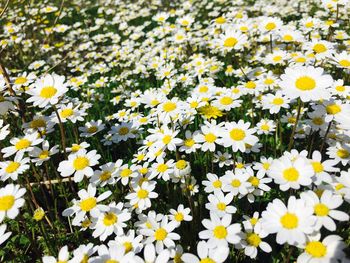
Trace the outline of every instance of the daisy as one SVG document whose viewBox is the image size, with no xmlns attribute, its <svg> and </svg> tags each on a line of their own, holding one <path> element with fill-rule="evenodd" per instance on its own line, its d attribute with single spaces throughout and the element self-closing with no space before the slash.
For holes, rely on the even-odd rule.
<svg viewBox="0 0 350 263">
<path fill-rule="evenodd" d="M 254 228 L 253 232 L 251 229 L 246 230 L 245 235 L 243 246 L 245 255 L 246 255 L 253 259 L 256 258 L 258 252 L 258 248 L 267 253 L 270 253 L 272 250 L 271 246 L 266 242 L 261 239 L 265 238 L 268 234 L 263 231 L 260 224 L 257 224 Z"/>
<path fill-rule="evenodd" d="M 185 133 L 185 138 L 182 143 L 182 144 L 179 149 L 180 152 L 184 152 L 187 154 L 189 154 L 193 152 L 196 152 L 197 149 L 201 148 L 201 145 L 195 142 L 193 135 L 191 131 L 187 130 Z"/>
<path fill-rule="evenodd" d="M 218 41 L 217 39 L 217 43 L 223 51 L 228 52 L 226 51 L 237 50 L 242 50 L 247 41 L 247 36 L 243 34 L 239 31 L 234 29 L 235 28 L 227 28 L 224 33 L 220 35 Z"/>
<path fill-rule="evenodd" d="M 183 221 L 192 221 L 192 216 L 190 215 L 191 211 L 190 208 L 185 208 L 184 205 L 180 204 L 177 209 L 178 210 L 172 209 L 169 210 L 169 211 L 171 215 L 169 215 L 169 219 L 172 221 L 176 221 L 179 226 Z"/>
<path fill-rule="evenodd" d="M 199 233 L 199 239 L 208 239 L 207 243 L 208 247 L 213 248 L 228 247 L 228 244 L 238 244 L 241 239 L 240 235 L 241 231 L 241 226 L 239 223 L 231 224 L 232 216 L 229 214 L 224 215 L 221 219 L 215 213 L 211 212 L 210 215 L 210 220 L 206 219 L 202 220 L 202 223 L 206 229 Z"/>
<path fill-rule="evenodd" d="M 12 145 L 13 146 L 6 147 L 1 150 L 2 153 L 4 153 L 4 157 L 6 158 L 18 152 L 18 153 L 22 153 L 29 152 L 33 150 L 33 146 L 40 144 L 43 140 L 43 139 L 38 138 L 38 137 L 37 133 L 29 133 L 24 136 L 20 138 L 13 138 L 9 141 Z"/>
<path fill-rule="evenodd" d="M 129 199 L 132 206 L 136 205 L 139 210 L 142 211 L 147 209 L 151 207 L 151 199 L 157 198 L 159 196 L 158 195 L 154 190 L 157 182 L 151 181 L 148 182 L 143 182 L 140 187 L 140 185 L 138 185 L 133 189 L 134 191 L 126 196 L 126 199 Z"/>
<path fill-rule="evenodd" d="M 85 215 L 88 213 L 93 217 L 98 218 L 101 212 L 107 212 L 109 209 L 109 207 L 98 203 L 108 198 L 112 194 L 111 191 L 107 191 L 95 198 L 96 192 L 96 187 L 89 183 L 87 191 L 84 189 L 80 190 L 78 193 L 80 200 L 73 199 L 73 206 L 68 208 L 63 211 L 62 216 L 70 216 L 75 214 L 75 218 L 72 220 L 73 225 L 78 225 L 83 220 Z"/>
<path fill-rule="evenodd" d="M 300 98 L 303 102 L 307 102 L 313 100 L 328 99 L 330 96 L 329 92 L 327 88 L 333 85 L 333 78 L 329 75 L 323 74 L 324 70 L 320 67 L 316 68 L 311 66 L 306 67 L 304 66 L 296 66 L 294 67 L 290 67 L 286 69 L 284 74 L 281 77 L 280 88 L 281 86 L 282 93 L 292 99 L 296 98 Z"/>
<path fill-rule="evenodd" d="M 208 246 L 208 244 L 204 241 L 199 241 L 197 247 L 197 253 L 198 257 L 192 254 L 188 253 L 184 253 L 181 258 L 181 260 L 185 263 L 202 263 L 207 262 L 224 263 L 227 258 L 229 254 L 229 248 L 225 246 L 221 246 L 217 248 L 214 249 Z"/>
<path fill-rule="evenodd" d="M 256 124 L 257 128 L 257 134 L 262 134 L 266 135 L 271 134 L 275 131 L 276 127 L 276 123 L 275 125 L 274 121 L 266 119 L 262 119 Z"/>
<path fill-rule="evenodd" d="M 110 162 L 99 167 L 102 170 L 96 170 L 93 175 L 90 179 L 90 183 L 94 183 L 96 185 L 101 185 L 102 187 L 106 185 L 107 184 L 112 185 L 115 183 L 115 179 L 117 172 L 117 171 L 120 167 L 122 163 L 122 160 L 117 160 L 117 162 L 116 163 Z"/>
<path fill-rule="evenodd" d="M 198 132 L 200 131 L 194 133 L 194 139 L 196 143 L 203 143 L 201 147 L 202 152 L 203 151 L 208 151 L 214 152 L 215 150 L 215 145 L 218 141 L 220 130 L 221 125 L 217 125 L 215 119 L 211 122 L 205 121 L 203 126 L 202 124 L 201 128 L 201 132 Z"/>
<path fill-rule="evenodd" d="M 137 177 L 138 173 L 137 172 L 137 166 L 134 164 L 130 166 L 127 164 L 122 165 L 120 164 L 121 165 L 117 170 L 117 175 L 116 173 L 117 178 L 116 182 L 120 181 L 125 187 L 129 182 L 131 178 Z"/>
<path fill-rule="evenodd" d="M 320 242 L 320 237 L 312 238 L 305 243 L 302 247 L 304 251 L 297 259 L 297 263 L 318 262 L 322 263 L 331 262 L 337 262 L 345 260 L 346 256 L 342 249 L 346 249 L 346 244 L 343 242 L 341 237 L 336 235 L 330 235 L 326 237 Z"/>
<path fill-rule="evenodd" d="M 208 197 L 209 203 L 206 204 L 205 207 L 208 211 L 216 213 L 219 217 L 222 217 L 227 214 L 234 214 L 237 210 L 235 207 L 230 205 L 234 197 L 232 193 L 229 193 L 225 196 L 221 191 L 217 191 L 213 194 L 210 194 Z"/>
<path fill-rule="evenodd" d="M 204 191 L 207 193 L 209 193 L 217 191 L 221 191 L 221 188 L 223 185 L 222 179 L 217 176 L 217 175 L 212 173 L 208 173 L 207 176 L 208 180 L 203 180 L 202 183 L 205 187 Z"/>
<path fill-rule="evenodd" d="M 305 201 L 307 205 L 313 207 L 315 216 L 317 217 L 315 228 L 318 230 L 323 226 L 330 231 L 336 231 L 336 225 L 333 219 L 341 221 L 349 221 L 349 215 L 339 210 L 334 210 L 343 204 L 343 200 L 341 196 L 332 194 L 332 192 L 328 190 L 323 191 L 322 195 L 319 197 L 313 191 L 309 190 L 309 191 L 301 193 L 300 197 Z"/>
<path fill-rule="evenodd" d="M 348 164 L 350 160 L 350 146 L 347 144 L 336 142 L 336 144 L 327 148 L 327 150 L 326 154 L 337 163 L 342 162 L 340 163 L 344 166 Z"/>
<path fill-rule="evenodd" d="M 249 180 L 250 176 L 249 174 L 242 170 L 236 170 L 234 174 L 232 171 L 226 171 L 224 176 L 222 178 L 223 186 L 222 190 L 225 192 L 229 192 L 234 194 L 234 196 L 239 195 L 240 198 L 246 195 L 250 192 L 251 192 L 253 188 L 251 184 L 248 180 Z"/>
<path fill-rule="evenodd" d="M 135 235 L 135 230 L 129 230 L 126 235 L 118 235 L 114 238 L 116 239 L 111 241 L 107 244 L 112 245 L 116 244 L 121 245 L 123 245 L 126 253 L 133 251 L 134 253 L 138 253 L 142 250 L 143 246 L 144 245 L 140 242 L 143 240 L 143 236 L 141 235 Z"/>
<path fill-rule="evenodd" d="M 39 79 L 33 84 L 31 88 L 26 91 L 31 97 L 25 102 L 33 102 L 33 106 L 38 106 L 42 108 L 46 107 L 49 104 L 53 105 L 57 104 L 59 100 L 68 90 L 67 85 L 65 82 L 65 77 L 54 74 L 48 74 L 43 77 Z"/>
<path fill-rule="evenodd" d="M 176 137 L 179 132 L 180 131 L 174 131 L 165 126 L 163 126 L 160 131 L 146 138 L 154 142 L 154 144 L 150 147 L 152 147 L 156 150 L 164 149 L 168 149 L 170 151 L 175 151 L 178 146 L 182 144 L 182 139 Z"/>
<path fill-rule="evenodd" d="M 227 152 L 221 153 L 219 150 L 218 152 L 214 154 L 214 157 L 213 162 L 215 163 L 219 163 L 219 167 L 221 168 L 225 166 L 229 166 L 233 165 L 233 160 L 231 159 L 232 155 Z"/>
<path fill-rule="evenodd" d="M 313 208 L 305 204 L 304 200 L 300 199 L 296 199 L 293 195 L 288 199 L 288 203 L 287 207 L 280 199 L 275 199 L 269 203 L 265 211 L 262 212 L 262 228 L 266 233 L 270 234 L 277 233 L 276 240 L 278 244 L 282 244 L 287 243 L 291 245 L 301 244 L 305 243 L 306 239 L 306 234 L 311 234 L 315 230 L 314 225 L 316 221 L 316 217 L 313 214 Z"/>
<path fill-rule="evenodd" d="M 123 228 L 127 226 L 126 222 L 130 220 L 131 214 L 125 209 L 123 209 L 123 203 L 121 202 L 117 203 L 113 202 L 107 207 L 109 207 L 108 211 L 101 213 L 98 218 L 93 218 L 93 223 L 90 229 L 94 229 L 92 236 L 95 238 L 99 237 L 100 240 L 103 241 L 114 232 L 118 237 L 124 234 Z"/>
<path fill-rule="evenodd" d="M 312 178 L 315 174 L 313 167 L 306 158 L 298 157 L 292 161 L 288 156 L 282 156 L 281 158 L 277 159 L 272 162 L 271 166 L 267 172 L 268 176 L 274 179 L 274 182 L 279 185 L 279 186 L 282 191 L 286 191 L 291 188 L 294 189 L 298 189 L 302 186 L 310 186 L 312 183 Z"/>
<path fill-rule="evenodd" d="M 2 181 L 6 181 L 9 177 L 10 178 L 14 181 L 18 179 L 18 175 L 22 174 L 29 169 L 30 165 L 28 163 L 30 159 L 28 158 L 23 158 L 23 153 L 19 152 L 15 155 L 14 161 L 10 161 L 0 162 L 0 176 Z"/>
<path fill-rule="evenodd" d="M 135 138 L 137 134 L 135 124 L 132 122 L 123 122 L 122 123 L 112 126 L 111 130 L 108 133 L 112 135 L 112 139 L 114 143 L 118 143 L 121 141 L 126 141 L 130 138 Z"/>
<path fill-rule="evenodd" d="M 239 123 L 233 122 L 226 122 L 224 128 L 220 132 L 220 136 L 221 138 L 217 141 L 225 147 L 232 147 L 232 150 L 235 152 L 239 151 L 244 152 L 246 151 L 246 144 L 252 145 L 252 146 L 258 142 L 258 138 L 252 134 L 256 133 L 254 128 L 249 128 L 251 123 L 241 120 L 237 122 Z"/>
<path fill-rule="evenodd" d="M 60 162 L 58 169 L 57 169 L 60 173 L 62 177 L 66 177 L 70 176 L 74 173 L 74 181 L 79 182 L 83 180 L 84 176 L 91 177 L 93 174 L 93 169 L 90 167 L 97 165 L 99 160 L 101 156 L 94 150 L 87 152 L 84 148 L 75 153 L 73 153 L 68 156 L 68 160 Z"/>
<path fill-rule="evenodd" d="M 342 51 L 344 52 L 334 54 L 334 61 L 333 63 L 338 66 L 337 67 L 345 69 L 350 69 L 350 54 L 345 51 Z"/>
<path fill-rule="evenodd" d="M 38 166 L 42 165 L 43 162 L 47 161 L 55 154 L 59 152 L 58 145 L 56 145 L 50 148 L 49 143 L 48 141 L 44 140 L 41 148 L 37 147 L 34 147 L 32 151 L 30 152 L 30 156 L 33 157 L 32 162 L 36 164 L 36 166 Z"/>
<path fill-rule="evenodd" d="M 322 156 L 320 152 L 318 151 L 314 151 L 312 155 L 311 162 L 311 164 L 313 168 L 315 173 L 314 182 L 316 185 L 320 185 L 323 182 L 330 183 L 332 182 L 332 178 L 330 174 L 328 173 L 330 172 L 334 173 L 335 172 L 339 172 L 339 168 L 335 167 L 337 163 L 336 161 L 332 160 L 328 160 L 322 161 Z"/>
<path fill-rule="evenodd" d="M 156 246 L 156 251 L 159 253 L 164 250 L 164 245 L 166 248 L 175 247 L 175 241 L 180 239 L 180 235 L 177 235 L 179 234 L 173 232 L 177 225 L 178 224 L 174 221 L 168 222 L 168 216 L 167 218 L 166 216 L 162 218 L 161 222 L 155 222 L 155 221 L 151 219 L 150 221 L 151 225 L 151 229 L 142 229 L 141 228 L 140 233 L 146 237 L 147 237 L 145 243 L 148 244 L 155 242 Z"/>
<path fill-rule="evenodd" d="M 174 160 L 170 159 L 171 160 L 166 161 L 162 158 L 157 158 L 157 162 L 154 162 L 152 165 L 152 169 L 151 174 L 149 178 L 152 179 L 156 177 L 159 178 L 163 178 L 163 180 L 167 181 L 170 179 L 170 175 L 173 174 L 174 170 Z"/>
<path fill-rule="evenodd" d="M 23 206 L 25 202 L 24 198 L 22 198 L 25 193 L 26 193 L 26 189 L 22 188 L 18 185 L 11 184 L 7 184 L 6 186 L 0 189 L 0 222 L 2 222 L 6 216 L 7 218 L 13 219 L 17 216 L 19 212 L 19 208 Z"/>
<path fill-rule="evenodd" d="M 95 121 L 94 120 L 87 122 L 83 127 L 79 127 L 80 135 L 82 137 L 91 137 L 95 135 L 97 133 L 101 131 L 105 128 L 105 126 L 102 122 L 102 120 Z"/>
<path fill-rule="evenodd" d="M 125 250 L 124 246 L 120 245 L 112 245 L 108 247 L 104 245 L 102 245 L 98 247 L 98 256 L 93 258 L 92 260 L 87 262 L 95 263 L 110 262 L 117 262 L 124 263 L 133 262 L 134 258 L 134 254 L 132 253 L 127 253 Z"/>
</svg>

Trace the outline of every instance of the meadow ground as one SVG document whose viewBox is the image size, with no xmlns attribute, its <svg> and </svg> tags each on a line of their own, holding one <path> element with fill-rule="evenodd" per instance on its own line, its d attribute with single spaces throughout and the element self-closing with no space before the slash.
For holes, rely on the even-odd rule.
<svg viewBox="0 0 350 263">
<path fill-rule="evenodd" d="M 313 262 L 349 262 L 350 160 L 350 0 L 162 0 L 0 0 L 0 262 L 89 263 L 134 263 Z"/>
</svg>

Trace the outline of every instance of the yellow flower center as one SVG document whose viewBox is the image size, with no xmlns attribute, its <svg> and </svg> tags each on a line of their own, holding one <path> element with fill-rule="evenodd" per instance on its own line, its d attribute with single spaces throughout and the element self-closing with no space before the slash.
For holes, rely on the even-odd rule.
<svg viewBox="0 0 350 263">
<path fill-rule="evenodd" d="M 261 238 L 257 234 L 253 233 L 248 233 L 246 239 L 247 243 L 252 246 L 257 247 L 258 247 L 261 242 Z"/>
<path fill-rule="evenodd" d="M 260 182 L 260 181 L 257 177 L 253 176 L 251 176 L 248 181 L 253 185 L 251 186 L 258 187 Z"/>
<path fill-rule="evenodd" d="M 18 85 L 19 85 L 23 84 L 27 82 L 27 78 L 23 77 L 20 77 L 16 78 L 16 79 L 14 83 Z"/>
<path fill-rule="evenodd" d="M 268 78 L 264 80 L 264 84 L 269 85 L 270 85 L 274 83 L 274 80 L 270 78 Z"/>
<path fill-rule="evenodd" d="M 349 157 L 350 153 L 345 149 L 339 149 L 337 152 L 337 156 L 344 159 Z"/>
<path fill-rule="evenodd" d="M 49 151 L 48 150 L 44 150 L 39 154 L 38 158 L 39 156 L 39 159 L 45 159 L 49 157 Z"/>
<path fill-rule="evenodd" d="M 21 139 L 15 144 L 15 148 L 18 150 L 22 150 L 28 148 L 31 144 L 31 142 L 29 140 L 25 139 Z"/>
<path fill-rule="evenodd" d="M 339 63 L 342 67 L 348 67 L 346 68 L 350 67 L 350 61 L 348 60 L 342 59 L 344 60 L 340 60 Z"/>
<path fill-rule="evenodd" d="M 300 89 L 298 90 L 307 91 L 312 90 L 316 87 L 316 83 L 314 79 L 310 77 L 306 76 L 304 76 L 299 78 L 298 78 L 295 83 L 296 88 Z"/>
<path fill-rule="evenodd" d="M 218 202 L 220 203 L 217 203 L 217 209 L 221 211 L 225 211 L 226 207 L 226 204 L 222 202 Z"/>
<path fill-rule="evenodd" d="M 327 216 L 329 212 L 329 208 L 325 205 L 321 203 L 319 203 L 314 206 L 314 213 L 318 216 Z"/>
<path fill-rule="evenodd" d="M 212 185 L 216 188 L 220 188 L 222 186 L 222 182 L 219 180 L 217 180 L 213 182 Z"/>
<path fill-rule="evenodd" d="M 121 127 L 118 132 L 119 135 L 125 135 L 129 133 L 129 128 L 127 127 Z"/>
<path fill-rule="evenodd" d="M 10 174 L 15 172 L 20 167 L 20 163 L 13 161 L 11 161 L 6 168 L 5 171 Z"/>
<path fill-rule="evenodd" d="M 236 188 L 240 186 L 241 184 L 241 183 L 238 179 L 234 179 L 231 181 L 231 185 Z"/>
<path fill-rule="evenodd" d="M 226 19 L 225 18 L 221 16 L 221 17 L 216 18 L 215 22 L 218 24 L 222 24 L 226 22 Z"/>
<path fill-rule="evenodd" d="M 244 130 L 243 130 L 239 128 L 235 128 L 230 131 L 230 136 L 232 140 L 236 141 L 240 141 L 244 139 L 246 135 Z"/>
<path fill-rule="evenodd" d="M 137 193 L 137 195 L 139 199 L 143 199 L 147 198 L 149 193 L 148 191 L 144 189 L 140 189 Z"/>
<path fill-rule="evenodd" d="M 176 212 L 175 219 L 176 221 L 180 222 L 184 220 L 184 216 L 183 213 L 179 212 L 177 214 Z"/>
<path fill-rule="evenodd" d="M 89 166 L 89 162 L 90 163 L 88 158 L 84 157 L 77 157 L 73 162 L 73 166 L 75 170 L 82 170 L 88 166 Z"/>
<path fill-rule="evenodd" d="M 87 131 L 87 132 L 92 134 L 93 133 L 97 132 L 98 131 L 98 127 L 94 126 L 92 126 L 88 128 Z"/>
<path fill-rule="evenodd" d="M 250 222 L 253 226 L 256 225 L 257 221 L 258 223 L 258 219 L 253 217 L 254 218 L 252 218 L 249 220 Z"/>
<path fill-rule="evenodd" d="M 288 168 L 283 171 L 283 175 L 284 179 L 290 182 L 294 182 L 298 180 L 299 176 L 299 174 L 298 170 L 297 170 L 293 167 L 289 168 Z"/>
<path fill-rule="evenodd" d="M 205 258 L 203 259 L 202 259 L 198 262 L 201 263 L 217 263 L 215 261 L 210 258 Z"/>
<path fill-rule="evenodd" d="M 227 235 L 227 231 L 225 227 L 221 225 L 217 226 L 216 226 L 213 231 L 214 236 L 218 239 L 225 239 Z"/>
<path fill-rule="evenodd" d="M 223 97 L 220 99 L 220 103 L 223 105 L 230 105 L 233 101 L 234 100 L 230 97 Z"/>
<path fill-rule="evenodd" d="M 10 209 L 11 209 L 15 202 L 15 197 L 12 195 L 6 195 L 1 197 L 0 198 L 0 211 L 6 211 Z"/>
<path fill-rule="evenodd" d="M 269 131 L 270 128 L 268 124 L 263 124 L 262 126 L 261 124 L 261 129 L 264 131 Z"/>
<path fill-rule="evenodd" d="M 69 108 L 65 109 L 64 109 L 60 112 L 60 116 L 63 118 L 67 118 L 73 115 L 74 112 L 73 109 Z"/>
<path fill-rule="evenodd" d="M 312 122 L 316 125 L 322 125 L 324 123 L 323 119 L 319 117 L 316 117 L 312 119 Z"/>
<path fill-rule="evenodd" d="M 266 30 L 270 31 L 276 28 L 276 24 L 274 22 L 270 22 L 266 24 L 265 27 Z"/>
<path fill-rule="evenodd" d="M 100 176 L 100 180 L 102 181 L 106 181 L 111 178 L 111 172 L 107 171 L 105 171 L 101 173 Z"/>
<path fill-rule="evenodd" d="M 46 121 L 43 119 L 36 119 L 32 121 L 31 120 L 30 127 L 35 129 L 45 127 L 46 125 Z"/>
<path fill-rule="evenodd" d="M 176 162 L 176 167 L 180 170 L 182 170 L 186 168 L 187 166 L 187 162 L 184 160 L 180 160 Z"/>
<path fill-rule="evenodd" d="M 104 262 L 106 263 L 119 263 L 119 261 L 113 259 L 109 259 Z"/>
<path fill-rule="evenodd" d="M 128 168 L 124 169 L 123 169 L 120 174 L 120 176 L 124 178 L 124 177 L 128 177 L 132 174 L 132 170 Z"/>
<path fill-rule="evenodd" d="M 160 241 L 162 241 L 167 237 L 168 233 L 164 228 L 160 228 L 156 230 L 155 233 L 155 240 Z"/>
<path fill-rule="evenodd" d="M 293 36 L 286 34 L 288 35 L 284 35 L 283 38 L 283 40 L 287 42 L 293 41 Z"/>
<path fill-rule="evenodd" d="M 81 210 L 85 211 L 86 212 L 90 211 L 92 209 L 96 206 L 97 202 L 95 197 L 90 197 L 88 198 L 87 198 L 81 201 L 79 205 L 80 205 Z"/>
<path fill-rule="evenodd" d="M 225 39 L 224 43 L 224 47 L 232 48 L 233 47 L 238 43 L 238 40 L 237 39 L 233 37 L 228 37 L 230 38 Z"/>
<path fill-rule="evenodd" d="M 47 99 L 49 99 L 53 97 L 57 92 L 57 89 L 52 86 L 45 86 L 47 87 L 43 87 L 40 92 L 40 97 Z"/>
<path fill-rule="evenodd" d="M 104 216 L 103 220 L 103 224 L 106 226 L 110 226 L 114 224 L 118 221 L 118 217 L 115 213 L 109 212 L 111 213 L 106 213 Z"/>
<path fill-rule="evenodd" d="M 165 172 L 168 168 L 168 165 L 164 164 L 159 164 L 157 167 L 157 171 L 161 173 Z"/>
<path fill-rule="evenodd" d="M 289 229 L 293 229 L 297 227 L 298 225 L 298 218 L 295 214 L 289 213 L 288 212 L 280 218 L 280 222 L 284 228 Z"/>
<path fill-rule="evenodd" d="M 282 60 L 282 56 L 276 56 L 272 58 L 274 59 L 273 60 L 274 62 L 278 62 Z"/>
<path fill-rule="evenodd" d="M 323 171 L 324 169 L 322 163 L 314 161 L 310 163 L 312 164 L 312 165 L 315 172 L 315 173 L 319 173 Z"/>
<path fill-rule="evenodd" d="M 245 85 L 246 88 L 251 89 L 255 89 L 256 87 L 256 83 L 252 81 L 248 81 Z"/>
<path fill-rule="evenodd" d="M 313 257 L 318 258 L 324 257 L 327 253 L 327 248 L 325 245 L 318 241 L 310 241 L 312 242 L 308 242 L 305 248 L 305 251 L 310 255 Z"/>
<path fill-rule="evenodd" d="M 163 104 L 163 110 L 166 112 L 170 112 L 176 109 L 176 104 L 172 102 L 167 102 Z"/>
<path fill-rule="evenodd" d="M 326 51 L 327 51 L 327 47 L 323 44 L 316 44 L 315 46 L 314 44 L 313 51 L 316 53 L 322 53 Z"/>
<path fill-rule="evenodd" d="M 209 133 L 204 136 L 206 141 L 206 142 L 213 143 L 216 139 L 217 138 L 213 133 Z"/>
<path fill-rule="evenodd" d="M 191 137 L 190 139 L 186 139 L 184 142 L 184 145 L 187 147 L 192 147 L 195 143 L 195 142 Z"/>
<path fill-rule="evenodd" d="M 263 167 L 266 171 L 267 170 L 270 168 L 270 163 L 266 163 L 268 162 L 264 163 L 263 162 Z"/>
<path fill-rule="evenodd" d="M 162 140 L 165 145 L 166 143 L 166 145 L 170 143 L 172 139 L 173 138 L 169 135 L 165 135 Z"/>
<path fill-rule="evenodd" d="M 326 110 L 328 114 L 334 115 L 340 112 L 341 112 L 341 107 L 336 104 L 331 104 L 327 106 L 326 105 Z"/>
<path fill-rule="evenodd" d="M 126 253 L 130 252 L 133 248 L 133 246 L 131 242 L 126 241 L 126 242 L 123 243 L 123 245 L 125 249 L 125 253 Z"/>
<path fill-rule="evenodd" d="M 340 92 L 344 92 L 345 90 L 345 86 L 336 86 L 335 89 Z"/>
</svg>

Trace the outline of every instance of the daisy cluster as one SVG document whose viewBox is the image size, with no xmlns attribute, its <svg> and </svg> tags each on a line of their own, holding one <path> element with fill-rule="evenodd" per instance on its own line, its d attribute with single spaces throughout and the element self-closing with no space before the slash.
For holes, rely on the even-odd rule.
<svg viewBox="0 0 350 263">
<path fill-rule="evenodd" d="M 0 11 L 1 28 L 0 33 L 0 261 L 59 263 L 146 263 L 301 262 L 348 262 L 350 194 L 350 5 L 349 0 L 274 1 L 258 0 L 187 0 L 171 1 L 149 0 L 127 1 L 116 0 L 26 1 L 9 1 Z"/>
</svg>

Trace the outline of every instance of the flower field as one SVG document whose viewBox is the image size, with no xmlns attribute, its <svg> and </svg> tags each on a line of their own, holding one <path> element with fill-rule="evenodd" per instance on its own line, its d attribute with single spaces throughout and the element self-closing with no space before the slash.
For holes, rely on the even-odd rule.
<svg viewBox="0 0 350 263">
<path fill-rule="evenodd" d="M 114 0 L 0 0 L 0 262 L 91 263 L 158 263 L 291 262 L 303 263 L 350 262 L 350 36 L 350 0 L 344 0 Z"/>
</svg>

